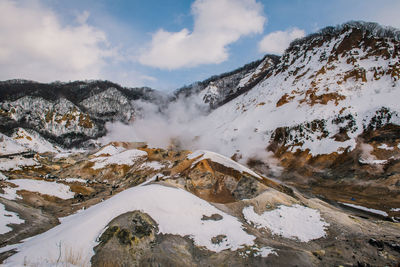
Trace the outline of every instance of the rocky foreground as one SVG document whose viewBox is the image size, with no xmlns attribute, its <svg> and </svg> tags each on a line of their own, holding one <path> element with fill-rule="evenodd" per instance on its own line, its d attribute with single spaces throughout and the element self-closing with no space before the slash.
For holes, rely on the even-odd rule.
<svg viewBox="0 0 400 267">
<path fill-rule="evenodd" d="M 0 230 L 1 258 L 4 266 L 193 266 L 213 265 L 240 266 L 246 265 L 259 266 L 394 266 L 400 261 L 400 226 L 396 221 L 400 207 L 398 200 L 388 213 L 382 210 L 366 208 L 357 204 L 356 198 L 343 197 L 341 203 L 333 201 L 326 202 L 312 193 L 303 193 L 278 181 L 270 179 L 221 155 L 207 151 L 181 151 L 147 148 L 143 143 L 129 143 L 115 142 L 91 152 L 83 151 L 57 152 L 5 155 L 0 159 L 1 181 L 0 201 L 2 209 Z"/>
</svg>

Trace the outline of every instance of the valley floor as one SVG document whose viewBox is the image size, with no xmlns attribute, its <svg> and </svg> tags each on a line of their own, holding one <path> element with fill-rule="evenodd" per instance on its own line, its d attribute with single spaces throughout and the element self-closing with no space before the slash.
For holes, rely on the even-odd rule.
<svg viewBox="0 0 400 267">
<path fill-rule="evenodd" d="M 0 256 L 3 266 L 215 266 L 396 266 L 400 261 L 400 224 L 395 221 L 399 214 L 397 195 L 383 194 L 381 198 L 364 190 L 354 195 L 354 188 L 326 183 L 317 185 L 285 184 L 270 179 L 224 156 L 208 151 L 177 151 L 148 148 L 142 144 L 130 143 L 111 143 L 97 151 L 66 154 L 61 156 L 51 153 L 37 154 L 29 158 L 21 156 L 20 165 L 8 167 L 16 155 L 2 159 L 0 202 Z M 382 201 L 386 202 L 389 209 L 381 210 L 373 206 Z"/>
</svg>

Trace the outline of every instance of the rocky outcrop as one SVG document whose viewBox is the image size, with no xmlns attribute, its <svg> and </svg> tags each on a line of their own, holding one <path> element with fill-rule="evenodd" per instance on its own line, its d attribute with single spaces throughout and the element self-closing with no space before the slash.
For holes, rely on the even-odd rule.
<svg viewBox="0 0 400 267">
<path fill-rule="evenodd" d="M 79 103 L 87 110 L 87 112 L 95 118 L 107 121 L 117 121 L 128 122 L 134 119 L 135 108 L 134 107 L 130 100 L 119 91 L 115 88 L 111 87 L 105 91 L 95 95 L 88 97 Z"/>
<path fill-rule="evenodd" d="M 263 59 L 250 63 L 240 68 L 230 72 L 215 76 L 201 82 L 198 82 L 186 87 L 181 88 L 175 91 L 174 95 L 179 98 L 180 97 L 186 98 L 192 96 L 199 98 L 201 103 L 202 102 L 210 106 L 210 110 L 215 109 L 248 91 L 268 75 L 274 68 L 279 61 L 279 57 L 274 55 L 266 55 Z"/>
<path fill-rule="evenodd" d="M 135 119 L 137 111 L 132 101 L 140 99 L 144 101 L 150 101 L 161 105 L 165 97 L 148 88 L 124 88 L 118 85 L 105 81 L 97 81 L 45 84 L 21 80 L 13 80 L 0 83 L 0 119 L 1 123 L 0 131 L 9 135 L 17 128 L 31 129 L 39 133 L 46 138 L 64 147 L 81 146 L 85 141 L 97 138 L 106 134 L 105 123 L 109 121 L 119 121 L 127 123 Z"/>
<path fill-rule="evenodd" d="M 140 266 L 146 256 L 150 253 L 150 249 L 154 246 L 158 227 L 151 217 L 139 211 L 134 211 L 129 213 L 121 215 L 110 222 L 105 231 L 99 238 L 99 245 L 94 248 L 96 254 L 91 260 L 93 266 L 103 266 L 107 265 L 114 266 Z"/>
</svg>

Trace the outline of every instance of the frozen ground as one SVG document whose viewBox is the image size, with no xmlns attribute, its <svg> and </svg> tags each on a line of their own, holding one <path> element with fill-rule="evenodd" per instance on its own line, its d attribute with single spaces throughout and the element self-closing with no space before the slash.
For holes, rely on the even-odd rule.
<svg viewBox="0 0 400 267">
<path fill-rule="evenodd" d="M 0 234 L 4 234 L 12 230 L 12 228 L 6 225 L 11 224 L 19 224 L 24 223 L 24 220 L 20 219 L 16 213 L 8 211 L 5 210 L 5 206 L 4 205 L 0 203 Z"/>
<path fill-rule="evenodd" d="M 114 164 L 119 165 L 132 165 L 138 160 L 143 157 L 147 156 L 147 152 L 135 149 L 127 150 L 121 152 L 120 150 L 113 150 L 106 148 L 106 152 L 113 153 L 109 155 L 111 156 L 101 156 L 90 160 L 90 161 L 95 163 L 93 167 L 91 168 L 96 169 L 101 169 L 106 167 L 106 166 Z M 101 150 L 96 154 L 100 155 L 104 154 Z"/>
<path fill-rule="evenodd" d="M 253 223 L 258 228 L 267 228 L 274 234 L 287 238 L 296 239 L 303 242 L 307 242 L 311 240 L 320 238 L 326 235 L 325 229 L 330 225 L 324 221 L 320 215 L 319 211 L 296 204 L 296 205 L 290 207 L 286 206 L 279 206 L 277 209 L 265 212 L 260 215 L 255 213 L 253 205 L 243 208 L 243 214 L 245 218 L 249 223 Z"/>
<path fill-rule="evenodd" d="M 63 199 L 68 199 L 74 197 L 74 193 L 71 191 L 69 186 L 60 183 L 43 181 L 42 180 L 22 179 L 16 179 L 12 180 L 7 181 L 17 186 L 15 187 L 9 187 L 3 188 L 5 194 L 0 194 L 1 197 L 12 200 L 20 197 L 18 196 L 17 191 L 22 190 L 33 192 L 37 192 L 41 194 L 44 194 L 57 197 Z"/>
</svg>

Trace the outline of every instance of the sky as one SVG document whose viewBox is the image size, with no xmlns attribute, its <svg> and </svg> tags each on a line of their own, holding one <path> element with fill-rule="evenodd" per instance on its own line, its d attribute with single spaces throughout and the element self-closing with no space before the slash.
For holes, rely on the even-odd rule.
<svg viewBox="0 0 400 267">
<path fill-rule="evenodd" d="M 211 76 L 233 70 L 255 60 L 260 59 L 266 54 L 282 54 L 291 41 L 317 31 L 323 27 L 336 25 L 352 20 L 364 20 L 400 28 L 400 17 L 397 13 L 400 8 L 400 0 L 333 0 L 329 1 L 311 0 L 145 0 L 0 0 L 0 80 L 21 78 L 42 82 L 84 80 L 94 79 L 109 80 L 128 87 L 146 86 L 168 92 Z"/>
</svg>

